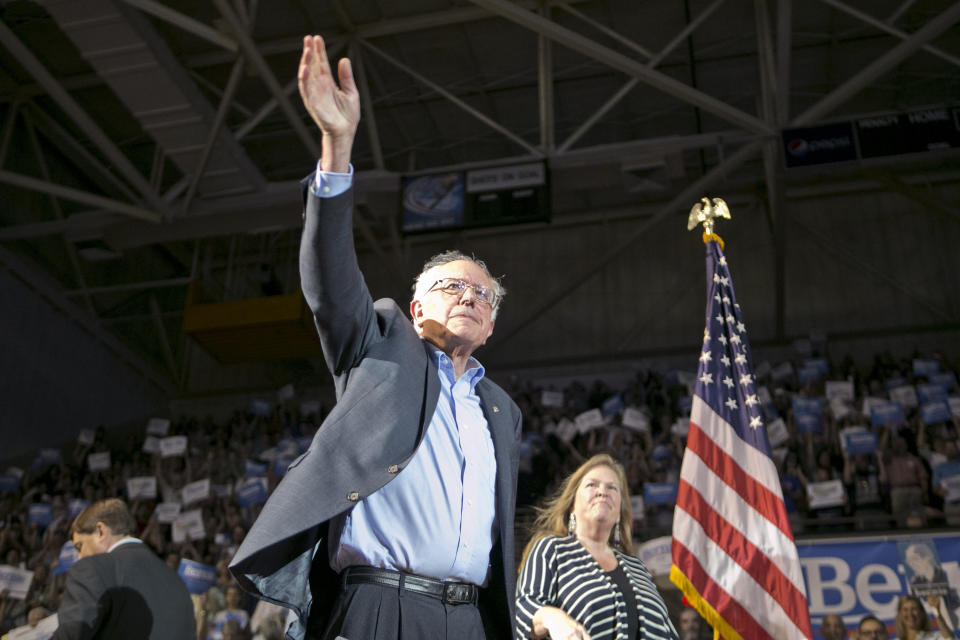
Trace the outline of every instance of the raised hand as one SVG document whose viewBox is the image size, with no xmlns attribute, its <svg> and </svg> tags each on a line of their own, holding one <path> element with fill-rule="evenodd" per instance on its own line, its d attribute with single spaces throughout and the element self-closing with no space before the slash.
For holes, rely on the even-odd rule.
<svg viewBox="0 0 960 640">
<path fill-rule="evenodd" d="M 352 145 L 360 117 L 360 105 L 359 94 L 353 77 L 351 64 L 348 59 L 341 59 L 338 66 L 339 87 L 333 76 L 323 38 L 319 36 L 306 36 L 298 73 L 298 83 L 301 96 L 306 109 L 322 132 L 322 150 L 321 167 L 324 171 L 347 172 L 349 164 Z"/>
</svg>

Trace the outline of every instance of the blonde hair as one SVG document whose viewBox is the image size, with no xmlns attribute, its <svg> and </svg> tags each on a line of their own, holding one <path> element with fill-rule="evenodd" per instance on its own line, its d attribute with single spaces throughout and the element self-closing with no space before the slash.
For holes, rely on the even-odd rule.
<svg viewBox="0 0 960 640">
<path fill-rule="evenodd" d="M 905 622 L 901 616 L 901 608 L 909 601 L 913 602 L 919 607 L 921 614 L 921 626 L 920 631 L 926 631 L 930 630 L 930 624 L 928 615 L 920 599 L 911 595 L 904 595 L 899 598 L 897 606 L 897 613 L 895 619 L 895 626 L 898 638 L 906 639 L 912 637 L 907 628 Z"/>
<path fill-rule="evenodd" d="M 620 491 L 620 517 L 617 525 L 620 535 L 620 546 L 624 552 L 632 556 L 634 552 L 631 535 L 632 513 L 628 493 L 628 485 L 625 472 L 621 464 L 607 454 L 599 454 L 590 458 L 565 479 L 556 493 L 544 503 L 543 507 L 537 508 L 537 516 L 533 524 L 531 537 L 524 550 L 518 567 L 522 568 L 532 548 L 537 541 L 548 536 L 561 536 L 568 535 L 569 517 L 572 512 L 577 491 L 581 482 L 586 474 L 595 468 L 603 466 L 610 468 L 616 476 Z M 614 544 L 613 530 L 609 543 Z"/>
</svg>

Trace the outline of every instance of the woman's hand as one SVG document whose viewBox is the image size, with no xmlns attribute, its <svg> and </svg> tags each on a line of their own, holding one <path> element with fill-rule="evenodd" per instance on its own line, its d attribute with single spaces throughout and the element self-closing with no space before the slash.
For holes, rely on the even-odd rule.
<svg viewBox="0 0 960 640">
<path fill-rule="evenodd" d="M 577 622 L 560 608 L 547 606 L 539 608 L 533 618 L 533 632 L 536 637 L 543 637 L 547 635 L 553 640 L 591 640 L 591 636 L 581 624 Z"/>
</svg>

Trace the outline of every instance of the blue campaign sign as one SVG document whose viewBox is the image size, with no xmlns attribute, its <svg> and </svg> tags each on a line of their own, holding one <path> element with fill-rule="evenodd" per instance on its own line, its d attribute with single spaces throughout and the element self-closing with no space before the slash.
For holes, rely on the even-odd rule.
<svg viewBox="0 0 960 640">
<path fill-rule="evenodd" d="M 815 367 L 805 366 L 800 368 L 797 374 L 798 380 L 801 384 L 821 379 L 824 375 L 819 368 Z"/>
<path fill-rule="evenodd" d="M 809 358 L 804 360 L 803 364 L 803 368 L 810 368 L 818 370 L 822 375 L 826 375 L 830 369 L 826 358 Z"/>
<path fill-rule="evenodd" d="M 249 412 L 253 414 L 268 417 L 271 415 L 271 403 L 264 400 L 254 400 L 250 403 Z"/>
<path fill-rule="evenodd" d="M 71 518 L 74 518 L 90 505 L 89 501 L 78 498 L 76 499 L 71 499 L 68 503 L 68 513 Z"/>
<path fill-rule="evenodd" d="M 882 426 L 889 423 L 894 424 L 902 424 L 905 420 L 902 406 L 897 402 L 889 402 L 876 404 L 871 407 L 871 424 L 874 426 Z"/>
<path fill-rule="evenodd" d="M 913 359 L 913 372 L 915 376 L 928 377 L 939 372 L 939 363 L 937 360 L 927 359 Z"/>
<path fill-rule="evenodd" d="M 55 575 L 66 573 L 78 559 L 78 552 L 71 540 L 67 540 L 63 545 L 58 556 L 57 564 L 52 573 Z"/>
<path fill-rule="evenodd" d="M 945 387 L 939 384 L 933 383 L 927 383 L 929 384 L 917 385 L 916 390 L 921 403 L 927 403 L 947 399 L 947 391 Z"/>
<path fill-rule="evenodd" d="M 29 505 L 28 512 L 28 523 L 32 524 L 36 524 L 42 527 L 46 527 L 52 522 L 53 510 L 53 505 L 37 503 Z"/>
<path fill-rule="evenodd" d="M 249 478 L 260 477 L 266 475 L 269 466 L 265 463 L 260 463 L 249 460 L 245 460 L 245 476 Z"/>
<path fill-rule="evenodd" d="M 867 455 L 871 454 L 877 449 L 877 438 L 875 433 L 868 431 L 856 431 L 845 434 L 846 445 L 846 449 L 849 454 L 854 455 L 864 454 Z"/>
<path fill-rule="evenodd" d="M 238 503 L 241 507 L 248 507 L 257 504 L 261 504 L 265 502 L 267 497 L 267 485 L 266 478 L 261 477 L 259 478 L 251 478 L 240 484 L 236 490 L 235 496 Z"/>
<path fill-rule="evenodd" d="M 648 482 L 644 484 L 644 500 L 646 504 L 659 504 L 668 505 L 675 504 L 678 491 L 678 483 L 673 482 L 653 483 Z"/>
<path fill-rule="evenodd" d="M 5 493 L 15 493 L 19 491 L 20 483 L 19 478 L 13 475 L 0 475 L 0 492 Z"/>
<path fill-rule="evenodd" d="M 938 400 L 921 405 L 921 414 L 924 424 L 931 424 L 942 421 L 951 421 L 951 416 L 950 407 L 946 400 Z"/>
<path fill-rule="evenodd" d="M 799 396 L 794 396 L 792 400 L 795 422 L 799 433 L 804 433 L 810 431 L 817 433 L 822 432 L 822 399 Z"/>
<path fill-rule="evenodd" d="M 611 396 L 604 401 L 602 407 L 602 412 L 605 418 L 606 417 L 621 413 L 624 409 L 624 405 L 622 395 L 618 393 Z"/>
<path fill-rule="evenodd" d="M 184 582 L 189 593 L 195 595 L 206 593 L 214 583 L 217 577 L 217 572 L 215 566 L 203 564 L 192 560 L 185 559 L 181 559 L 178 570 L 178 574 Z"/>
<path fill-rule="evenodd" d="M 958 386 L 957 375 L 952 371 L 945 372 L 934 374 L 928 377 L 929 382 L 932 384 L 936 384 L 940 385 L 949 391 L 954 389 Z"/>
<path fill-rule="evenodd" d="M 825 615 L 834 614 L 841 616 L 848 629 L 852 629 L 864 615 L 875 615 L 886 624 L 891 624 L 896 614 L 896 604 L 899 596 L 910 591 L 898 544 L 904 542 L 930 541 L 935 548 L 937 557 L 944 561 L 940 566 L 932 568 L 946 574 L 952 588 L 960 587 L 960 536 L 950 534 L 939 536 L 919 536 L 912 534 L 899 538 L 894 536 L 868 537 L 842 542 L 797 541 L 797 549 L 803 571 L 813 629 L 818 629 Z"/>
</svg>

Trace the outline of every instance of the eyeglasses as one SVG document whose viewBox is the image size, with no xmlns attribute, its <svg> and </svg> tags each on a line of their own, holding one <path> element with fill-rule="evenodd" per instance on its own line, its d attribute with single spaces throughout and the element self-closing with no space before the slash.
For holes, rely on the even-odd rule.
<svg viewBox="0 0 960 640">
<path fill-rule="evenodd" d="M 495 293 L 485 286 L 476 284 L 469 283 L 463 280 L 454 278 L 441 278 L 434 283 L 427 291 L 427 293 L 437 290 L 451 296 L 461 297 L 468 287 L 472 290 L 475 296 L 478 301 L 493 308 L 496 301 Z"/>
</svg>

